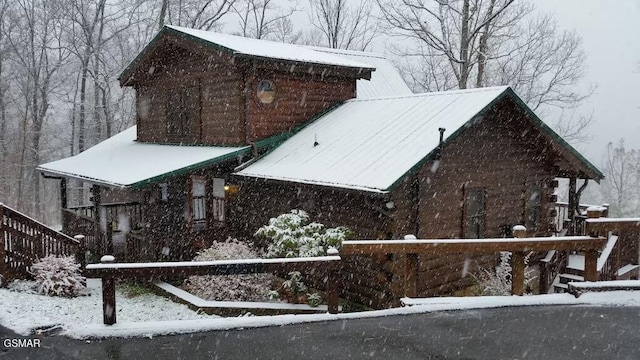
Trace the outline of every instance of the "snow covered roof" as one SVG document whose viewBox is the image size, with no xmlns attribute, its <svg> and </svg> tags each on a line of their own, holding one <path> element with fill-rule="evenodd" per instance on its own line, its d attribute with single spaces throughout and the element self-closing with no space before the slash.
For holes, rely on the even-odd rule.
<svg viewBox="0 0 640 360">
<path fill-rule="evenodd" d="M 162 178 L 193 170 L 229 159 L 249 151 L 250 147 L 181 146 L 175 145 L 162 145 L 136 142 L 136 125 L 106 140 L 75 156 L 41 165 L 36 169 L 46 174 L 76 178 L 112 187 L 134 187 L 158 180 Z"/>
<path fill-rule="evenodd" d="M 396 67 L 382 54 L 368 52 L 344 50 L 316 47 L 309 47 L 313 50 L 333 54 L 367 64 L 376 70 L 371 75 L 371 80 L 361 79 L 357 80 L 357 99 L 370 99 L 384 97 L 411 95 L 413 93 L 402 78 Z"/>
<path fill-rule="evenodd" d="M 367 70 L 362 72 L 362 75 L 376 69 L 366 62 L 360 62 L 350 57 L 340 56 L 330 52 L 319 51 L 307 46 L 237 36 L 170 25 L 165 25 L 162 29 L 140 54 L 133 60 L 121 74 L 119 78 L 124 79 L 128 73 L 155 42 L 165 33 L 175 34 L 207 45 L 232 54 L 267 59 L 273 59 L 323 65 L 335 66 Z"/>
<path fill-rule="evenodd" d="M 350 100 L 310 124 L 255 163 L 235 173 L 242 176 L 287 181 L 386 193 L 408 173 L 434 153 L 434 149 L 439 145 L 438 128 L 446 128 L 445 140 L 457 135 L 477 116 L 505 95 L 510 95 L 517 101 L 521 101 L 509 87 L 487 88 L 419 94 L 406 96 L 364 100 Z M 531 112 L 533 121 L 571 153 L 596 174 L 602 174 Z"/>
</svg>

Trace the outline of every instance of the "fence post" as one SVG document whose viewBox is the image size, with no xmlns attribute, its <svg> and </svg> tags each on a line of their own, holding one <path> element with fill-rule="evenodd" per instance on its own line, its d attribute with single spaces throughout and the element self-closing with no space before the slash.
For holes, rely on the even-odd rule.
<svg viewBox="0 0 640 360">
<path fill-rule="evenodd" d="M 6 255 L 5 242 L 7 241 L 5 233 L 4 218 L 4 205 L 0 202 L 0 287 L 3 287 L 7 285 L 8 269 L 6 261 Z"/>
<path fill-rule="evenodd" d="M 76 259 L 79 263 L 81 265 L 81 269 L 85 270 L 86 264 L 86 249 L 85 236 L 80 234 L 74 236 L 74 239 L 78 241 L 78 244 L 76 254 Z"/>
<path fill-rule="evenodd" d="M 106 325 L 112 325 L 116 323 L 116 309 L 115 286 L 115 278 L 110 274 L 102 277 L 102 286 L 103 308 L 103 323 Z M 115 258 L 109 255 L 106 255 L 101 258 L 101 263 L 105 264 L 114 262 Z"/>
<path fill-rule="evenodd" d="M 584 278 L 585 281 L 593 282 L 598 281 L 597 261 L 598 259 L 598 250 L 590 249 L 585 252 Z"/>
<path fill-rule="evenodd" d="M 406 256 L 405 277 L 404 282 L 404 297 L 417 297 L 418 266 L 418 253 L 407 253 Z M 415 240 L 417 236 L 411 235 L 407 235 L 403 238 L 406 240 Z"/>
<path fill-rule="evenodd" d="M 512 252 L 512 289 L 511 291 L 512 295 L 519 295 L 519 296 L 524 294 L 524 286 L 525 278 L 524 274 L 525 270 L 525 253 L 520 251 Z M 513 231 L 514 237 L 518 238 L 522 238 L 526 236 L 526 228 L 521 225 L 517 225 L 513 227 Z"/>
<path fill-rule="evenodd" d="M 590 207 L 586 209 L 587 213 L 587 218 L 590 219 L 596 219 L 601 217 L 601 212 L 600 208 L 596 207 Z M 586 223 L 585 228 L 585 232 L 590 236 L 596 236 L 600 235 L 595 231 L 591 231 L 591 223 L 587 222 Z"/>
<path fill-rule="evenodd" d="M 340 272 L 341 260 L 339 261 L 333 261 L 330 263 L 327 284 L 327 296 L 328 312 L 332 314 L 337 314 L 339 310 L 339 298 L 340 276 Z M 327 251 L 327 255 L 332 256 L 338 256 L 339 254 L 338 250 L 334 248 L 329 248 Z"/>
</svg>

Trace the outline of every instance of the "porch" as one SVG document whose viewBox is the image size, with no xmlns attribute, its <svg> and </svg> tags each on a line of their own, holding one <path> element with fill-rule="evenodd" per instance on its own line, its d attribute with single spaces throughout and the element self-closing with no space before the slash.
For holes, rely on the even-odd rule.
<svg viewBox="0 0 640 360">
<path fill-rule="evenodd" d="M 104 254 L 113 254 L 119 258 L 131 262 L 155 260 L 155 256 L 159 250 L 145 241 L 145 219 L 141 202 L 114 202 L 97 205 L 91 205 L 73 206 L 62 208 L 62 232 L 70 236 L 82 235 L 86 250 L 91 258 L 98 258 Z"/>
</svg>

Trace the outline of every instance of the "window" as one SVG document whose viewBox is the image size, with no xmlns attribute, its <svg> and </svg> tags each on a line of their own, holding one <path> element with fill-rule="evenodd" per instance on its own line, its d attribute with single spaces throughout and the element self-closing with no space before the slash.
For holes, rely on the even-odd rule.
<svg viewBox="0 0 640 360">
<path fill-rule="evenodd" d="M 159 184 L 161 195 L 161 200 L 165 202 L 168 201 L 168 184 L 166 183 L 163 183 Z"/>
<path fill-rule="evenodd" d="M 526 229 L 534 232 L 540 230 L 541 219 L 542 199 L 542 189 L 540 185 L 534 184 L 529 187 L 526 197 L 526 202 L 525 215 L 526 213 L 525 223 Z"/>
<path fill-rule="evenodd" d="M 268 80 L 263 80 L 258 83 L 257 92 L 257 96 L 260 102 L 264 104 L 268 104 L 272 103 L 275 98 L 276 92 L 276 88 L 274 83 Z"/>
<path fill-rule="evenodd" d="M 192 178 L 191 185 L 192 183 L 191 195 L 192 193 L 191 206 L 191 215 L 192 226 L 193 230 L 198 231 L 204 229 L 206 226 L 206 183 L 205 179 L 199 178 Z"/>
<path fill-rule="evenodd" d="M 182 88 L 173 89 L 168 92 L 166 114 L 167 126 L 166 130 L 169 141 L 174 141 L 179 142 L 187 140 L 195 133 L 196 125 L 198 120 L 199 98 L 199 89 L 196 87 L 180 87 Z"/>
<path fill-rule="evenodd" d="M 213 178 L 213 188 L 212 211 L 212 216 L 213 220 L 221 222 L 225 221 L 225 205 L 226 197 L 225 184 L 225 180 L 220 178 Z"/>
<path fill-rule="evenodd" d="M 482 188 L 470 188 L 464 190 L 464 238 L 484 238 L 485 218 L 485 190 Z"/>
</svg>

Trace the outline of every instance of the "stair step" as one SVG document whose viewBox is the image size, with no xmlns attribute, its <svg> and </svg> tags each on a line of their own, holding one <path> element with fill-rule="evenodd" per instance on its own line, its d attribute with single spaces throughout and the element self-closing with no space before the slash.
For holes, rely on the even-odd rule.
<svg viewBox="0 0 640 360">
<path fill-rule="evenodd" d="M 568 292 L 568 285 L 564 283 L 556 283 L 553 285 L 554 293 L 564 293 Z"/>
<path fill-rule="evenodd" d="M 563 273 L 559 275 L 559 280 L 561 284 L 566 284 L 570 282 L 583 282 L 585 277 L 578 275 L 566 273 Z"/>
</svg>

